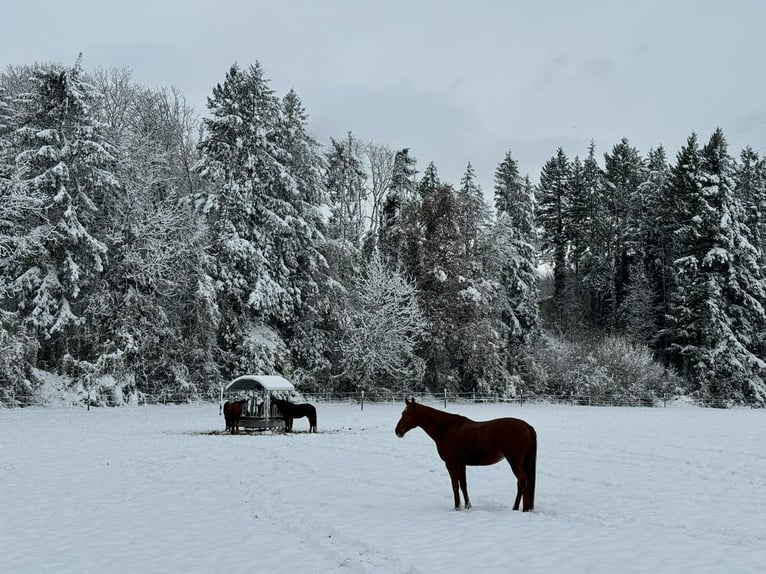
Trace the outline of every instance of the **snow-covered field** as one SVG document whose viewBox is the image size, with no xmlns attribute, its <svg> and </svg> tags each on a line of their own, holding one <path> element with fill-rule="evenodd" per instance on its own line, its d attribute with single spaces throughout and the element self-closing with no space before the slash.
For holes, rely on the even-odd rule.
<svg viewBox="0 0 766 574">
<path fill-rule="evenodd" d="M 418 428 L 399 440 L 392 431 L 404 404 L 366 404 L 363 412 L 358 405 L 318 404 L 319 434 L 308 435 L 306 418 L 295 421 L 295 434 L 238 435 L 208 434 L 225 426 L 216 405 L 131 407 L 111 409 L 0 409 L 0 570 L 11 573 L 168 572 L 286 573 L 291 572 L 517 572 L 521 573 L 710 572 L 762 572 L 766 566 L 766 412 L 746 409 L 710 410 L 686 407 L 648 409 L 526 405 L 448 404 L 448 410 L 479 419 L 517 415 L 536 427 L 539 438 L 536 512 L 525 514 L 511 510 L 516 483 L 507 464 L 468 468 L 468 484 L 474 508 L 455 513 L 448 476 L 431 440 Z"/>
</svg>

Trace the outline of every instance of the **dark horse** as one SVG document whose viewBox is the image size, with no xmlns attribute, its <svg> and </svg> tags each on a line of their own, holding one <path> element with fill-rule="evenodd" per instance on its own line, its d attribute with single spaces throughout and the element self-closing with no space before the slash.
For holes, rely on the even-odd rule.
<svg viewBox="0 0 766 574">
<path fill-rule="evenodd" d="M 247 398 L 232 402 L 226 402 L 223 406 L 223 412 L 226 423 L 226 430 L 231 432 L 231 434 L 237 434 L 238 432 L 239 421 L 242 413 L 242 406 L 247 402 Z"/>
<path fill-rule="evenodd" d="M 288 432 L 292 430 L 293 420 L 295 418 L 307 417 L 310 425 L 309 432 L 317 433 L 317 419 L 316 410 L 314 406 L 308 403 L 298 404 L 291 403 L 291 402 L 273 397 L 271 401 L 283 415 L 285 420 L 285 428 Z"/>
<path fill-rule="evenodd" d="M 522 420 L 514 418 L 503 418 L 480 422 L 476 422 L 463 416 L 449 413 L 416 403 L 414 399 L 405 400 L 406 406 L 395 429 L 396 436 L 401 437 L 411 429 L 419 426 L 435 441 L 439 455 L 444 460 L 451 479 L 456 510 L 460 509 L 459 486 L 462 490 L 466 509 L 471 507 L 466 481 L 466 465 L 492 465 L 506 458 L 517 479 L 517 493 L 513 509 L 518 510 L 520 501 L 523 496 L 523 511 L 531 511 L 534 507 L 537 441 L 536 432 L 532 426 Z"/>
</svg>

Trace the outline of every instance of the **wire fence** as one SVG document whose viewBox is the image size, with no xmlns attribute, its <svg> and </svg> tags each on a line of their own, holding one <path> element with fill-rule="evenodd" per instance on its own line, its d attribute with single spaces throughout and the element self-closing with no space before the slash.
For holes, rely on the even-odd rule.
<svg viewBox="0 0 766 574">
<path fill-rule="evenodd" d="M 543 394 L 521 393 L 511 397 L 498 394 L 458 393 L 446 391 L 440 394 L 424 392 L 416 393 L 408 392 L 376 391 L 328 392 L 301 392 L 296 400 L 319 403 L 357 404 L 363 411 L 365 404 L 404 402 L 405 398 L 414 398 L 421 402 L 440 404 L 445 408 L 451 403 L 502 403 L 522 406 L 526 404 L 558 404 L 601 407 L 666 407 L 676 405 L 680 402 L 715 408 L 729 408 L 735 406 L 762 408 L 766 405 L 755 400 L 735 401 L 721 399 L 695 400 L 681 396 L 657 396 L 651 395 L 636 397 L 571 394 Z M 220 390 L 205 393 L 191 392 L 134 393 L 119 400 L 85 396 L 23 397 L 8 397 L 0 401 L 0 407 L 39 407 L 62 406 L 85 407 L 140 405 L 176 405 L 198 403 L 220 403 Z"/>
<path fill-rule="evenodd" d="M 687 397 L 675 395 L 666 395 L 658 396 L 650 395 L 635 397 L 576 394 L 520 393 L 512 397 L 497 394 L 457 393 L 445 392 L 441 394 L 427 393 L 383 393 L 377 392 L 372 394 L 359 391 L 351 393 L 303 393 L 304 398 L 318 402 L 358 403 L 362 409 L 365 403 L 403 402 L 405 398 L 414 398 L 419 401 L 435 404 L 440 403 L 445 407 L 450 403 L 504 403 L 522 406 L 526 404 L 557 404 L 581 406 L 616 407 L 667 407 L 682 403 L 714 408 L 730 408 L 734 406 L 746 406 L 752 408 L 764 408 L 764 404 L 754 400 L 736 402 L 724 399 L 694 400 Z"/>
</svg>

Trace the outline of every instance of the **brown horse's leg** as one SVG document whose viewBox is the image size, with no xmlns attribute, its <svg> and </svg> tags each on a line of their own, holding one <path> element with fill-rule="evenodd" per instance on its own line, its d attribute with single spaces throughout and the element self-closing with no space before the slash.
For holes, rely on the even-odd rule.
<svg viewBox="0 0 766 574">
<path fill-rule="evenodd" d="M 523 467 L 523 459 L 508 459 L 513 472 L 517 479 L 517 491 L 516 498 L 514 503 L 513 510 L 519 510 L 519 502 L 523 497 L 523 511 L 525 512 L 530 510 L 530 500 L 526 474 Z"/>
<path fill-rule="evenodd" d="M 519 509 L 519 505 L 522 497 L 522 491 L 520 483 L 517 480 L 517 492 L 514 504 L 513 506 L 513 510 L 517 510 Z"/>
<path fill-rule="evenodd" d="M 467 490 L 466 471 L 466 467 L 464 464 L 461 469 L 460 476 L 460 486 L 462 490 L 465 503 L 465 509 L 470 509 L 471 505 Z"/>
<path fill-rule="evenodd" d="M 454 504 L 455 510 L 460 510 L 459 480 L 460 476 L 460 468 L 456 465 L 452 465 L 448 464 L 447 469 L 450 476 L 453 492 L 454 500 Z"/>
</svg>

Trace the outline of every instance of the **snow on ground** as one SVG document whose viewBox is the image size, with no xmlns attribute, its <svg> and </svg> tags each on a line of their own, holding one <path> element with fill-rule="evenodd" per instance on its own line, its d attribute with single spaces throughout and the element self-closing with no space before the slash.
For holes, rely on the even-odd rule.
<svg viewBox="0 0 766 574">
<path fill-rule="evenodd" d="M 238 435 L 208 434 L 225 426 L 216 405 L 130 407 L 109 409 L 0 409 L 0 570 L 13 573 L 166 572 L 366 572 L 405 573 L 456 572 L 593 573 L 762 572 L 766 545 L 766 412 L 751 409 L 711 410 L 686 407 L 648 409 L 529 405 L 448 404 L 448 409 L 478 420 L 515 415 L 535 425 L 539 439 L 536 512 L 527 514 L 511 511 L 516 483 L 507 464 L 468 468 L 468 485 L 474 507 L 468 511 L 454 512 L 449 478 L 433 444 L 420 428 L 399 439 L 392 432 L 404 404 L 366 404 L 363 412 L 358 405 L 318 404 L 319 434 L 308 434 L 306 419 L 295 420 L 295 434 Z"/>
</svg>

